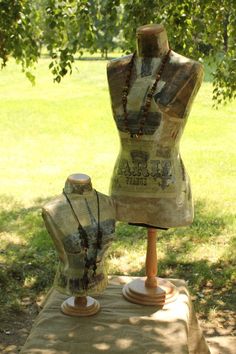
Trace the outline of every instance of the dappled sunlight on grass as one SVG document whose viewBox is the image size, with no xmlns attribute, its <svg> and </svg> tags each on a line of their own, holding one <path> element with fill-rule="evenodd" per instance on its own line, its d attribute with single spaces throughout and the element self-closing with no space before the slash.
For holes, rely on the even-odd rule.
<svg viewBox="0 0 236 354">
<path fill-rule="evenodd" d="M 232 235 L 231 229 L 234 222 L 234 216 L 217 208 L 208 210 L 206 201 L 198 201 L 196 205 L 195 222 L 189 227 L 159 231 L 157 243 L 158 265 L 158 274 L 162 277 L 172 277 L 183 278 L 189 281 L 189 285 L 193 294 L 203 293 L 204 299 L 208 299 L 209 311 L 212 305 L 220 308 L 224 307 L 226 301 L 228 307 L 227 297 L 222 304 L 218 301 L 224 292 L 224 287 L 226 292 L 233 286 L 234 272 L 234 254 L 232 246 L 236 242 Z M 16 307 L 16 293 L 19 309 L 20 305 L 20 299 L 25 297 L 28 290 L 36 294 L 50 287 L 54 277 L 57 260 L 57 256 L 51 241 L 45 229 L 41 216 L 41 207 L 48 200 L 36 200 L 31 207 L 27 208 L 11 198 L 2 196 L 0 201 L 7 206 L 0 214 L 0 225 L 2 244 L 1 256 L 0 281 L 3 286 L 4 295 L 7 288 L 8 290 L 7 303 L 11 309 Z M 146 232 L 144 228 L 117 222 L 116 238 L 110 249 L 108 258 L 109 274 L 145 275 Z M 199 311 L 206 311 L 204 301 L 196 296 Z M 213 300 L 210 293 L 204 294 L 206 283 L 210 287 L 216 296 Z M 15 240 L 11 239 L 15 236 Z"/>
<path fill-rule="evenodd" d="M 0 214 L 0 243 L 1 241 L 0 256 L 0 315 L 7 315 L 7 310 L 14 310 L 22 311 L 24 307 L 22 302 L 24 297 L 31 291 L 31 295 L 34 299 L 37 292 L 44 291 L 51 286 L 55 272 L 56 256 L 52 243 L 44 228 L 40 210 L 43 202 L 42 200 L 36 200 L 32 207 L 26 208 L 21 203 L 16 201 L 12 197 L 2 196 L 0 198 L 3 208 Z"/>
<path fill-rule="evenodd" d="M 128 249 L 129 250 L 124 250 L 122 251 L 122 255 L 118 255 L 120 251 L 116 252 L 113 252 L 109 254 L 109 273 L 112 274 L 117 274 L 126 275 L 133 274 L 140 275 L 140 270 L 144 270 L 143 269 L 145 262 L 145 250 L 141 251 L 142 250 L 135 251 Z"/>
<path fill-rule="evenodd" d="M 158 266 L 158 274 L 160 277 L 181 278 L 187 280 L 196 305 L 197 311 L 205 318 L 212 307 L 214 307 L 218 313 L 226 308 L 233 311 L 232 291 L 236 277 L 235 262 L 235 247 L 232 247 L 236 240 L 232 232 L 235 225 L 235 220 L 234 215 L 229 212 L 223 211 L 218 207 L 208 206 L 206 199 L 195 202 L 195 220 L 191 226 L 177 229 L 170 229 L 166 231 L 158 231 L 157 244 Z M 144 228 L 118 223 L 117 228 L 117 238 L 112 246 L 109 262 L 111 266 L 110 270 L 115 274 L 121 274 L 129 265 L 129 271 L 125 274 L 143 276 L 145 272 L 146 232 Z M 230 317 L 230 313 L 226 314 L 226 318 Z"/>
<path fill-rule="evenodd" d="M 220 209 L 211 207 L 209 211 L 206 201 L 198 201 L 195 206 L 195 218 L 192 226 L 175 229 L 170 229 L 166 231 L 158 231 L 157 244 L 158 257 L 160 261 L 168 256 L 174 258 L 176 263 L 183 261 L 187 262 L 191 261 L 197 261 L 201 259 L 206 259 L 210 261 L 215 262 L 223 257 L 225 253 L 229 243 L 233 236 L 232 229 L 235 223 L 234 215 L 229 213 L 223 212 Z M 121 258 L 126 256 L 127 251 L 132 259 L 136 257 L 139 263 L 139 257 L 143 257 L 146 251 L 146 230 L 141 227 L 130 226 L 123 223 L 117 223 L 117 238 L 112 247 L 111 257 Z"/>
</svg>

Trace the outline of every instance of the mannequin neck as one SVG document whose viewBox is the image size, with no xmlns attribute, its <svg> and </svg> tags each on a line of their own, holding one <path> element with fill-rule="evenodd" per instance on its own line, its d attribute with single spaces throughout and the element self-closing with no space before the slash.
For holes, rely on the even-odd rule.
<svg viewBox="0 0 236 354">
<path fill-rule="evenodd" d="M 92 186 L 91 184 L 85 185 L 81 185 L 77 184 L 75 185 L 70 183 L 66 183 L 65 186 L 64 190 L 67 194 L 71 194 L 84 195 L 88 195 L 92 194 L 93 190 Z"/>
<path fill-rule="evenodd" d="M 91 180 L 89 176 L 81 174 L 73 174 L 75 175 L 71 175 L 67 178 L 64 189 L 65 192 L 71 194 L 84 195 L 88 195 L 93 194 L 93 190 Z"/>
<path fill-rule="evenodd" d="M 169 47 L 167 35 L 164 27 L 161 25 L 145 25 L 137 29 L 136 37 L 137 49 L 137 56 L 141 58 L 158 58 L 163 56 L 168 53 Z"/>
</svg>

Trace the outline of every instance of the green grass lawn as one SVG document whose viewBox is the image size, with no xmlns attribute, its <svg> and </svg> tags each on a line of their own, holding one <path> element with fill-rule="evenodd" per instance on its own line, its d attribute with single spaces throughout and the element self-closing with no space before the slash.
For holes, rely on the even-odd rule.
<svg viewBox="0 0 236 354">
<path fill-rule="evenodd" d="M 73 75 L 64 79 L 60 84 L 54 84 L 47 68 L 49 63 L 47 59 L 42 59 L 38 64 L 36 86 L 33 88 L 14 63 L 10 62 L 7 68 L 1 72 L 0 89 L 0 174 L 1 178 L 0 189 L 1 210 L 0 215 L 0 315 L 5 316 L 12 310 L 22 311 L 25 305 L 23 300 L 28 297 L 33 300 L 40 294 L 45 292 L 52 284 L 57 256 L 41 219 L 41 206 L 48 200 L 61 193 L 65 181 L 68 175 L 75 172 L 85 173 L 91 176 L 94 187 L 101 192 L 108 193 L 110 179 L 119 147 L 118 137 L 112 117 L 106 77 L 106 62 L 91 60 L 77 61 Z M 235 152 L 236 132 L 236 101 L 216 110 L 212 109 L 211 93 L 212 85 L 208 80 L 202 86 L 193 106 L 181 145 L 182 156 L 191 179 L 195 205 L 195 220 L 191 226 L 159 232 L 157 246 L 159 265 L 159 275 L 165 277 L 179 277 L 188 280 L 190 289 L 195 301 L 195 307 L 200 317 L 217 328 L 219 323 L 226 328 L 235 305 L 233 298 L 233 283 L 235 279 L 235 270 L 236 220 L 235 215 L 236 193 L 235 179 L 236 173 L 236 156 Z M 108 262 L 110 274 L 144 275 L 144 268 L 146 244 L 146 231 L 142 228 L 118 223 L 115 241 L 110 251 Z"/>
</svg>

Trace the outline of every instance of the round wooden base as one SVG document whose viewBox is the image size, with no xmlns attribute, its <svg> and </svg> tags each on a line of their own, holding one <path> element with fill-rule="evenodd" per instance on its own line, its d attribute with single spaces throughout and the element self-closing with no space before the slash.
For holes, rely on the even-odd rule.
<svg viewBox="0 0 236 354">
<path fill-rule="evenodd" d="M 71 297 L 67 299 L 62 303 L 61 307 L 61 311 L 65 314 L 71 316 L 81 316 L 85 317 L 86 316 L 90 316 L 94 315 L 100 310 L 100 306 L 99 302 L 95 299 L 91 297 L 87 296 L 86 299 L 87 299 L 87 303 L 82 304 L 78 305 L 75 304 L 75 297 Z"/>
<path fill-rule="evenodd" d="M 161 278 L 157 278 L 157 287 L 150 288 L 145 286 L 146 277 L 142 278 L 138 278 L 132 281 L 124 286 L 122 291 L 125 298 L 130 302 L 145 305 L 158 306 L 162 306 L 167 303 L 175 301 L 178 295 L 178 291 L 176 287 L 172 283 L 167 280 Z"/>
</svg>

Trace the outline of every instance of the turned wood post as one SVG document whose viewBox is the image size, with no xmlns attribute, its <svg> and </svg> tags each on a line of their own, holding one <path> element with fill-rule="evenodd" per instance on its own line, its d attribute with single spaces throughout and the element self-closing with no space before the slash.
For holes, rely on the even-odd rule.
<svg viewBox="0 0 236 354">
<path fill-rule="evenodd" d="M 157 230 L 154 228 L 147 228 L 147 241 L 146 264 L 146 277 L 137 278 L 128 283 L 124 286 L 122 291 L 124 296 L 128 301 L 139 304 L 144 305 L 159 306 L 163 307 L 163 305 L 169 303 L 173 301 L 177 298 L 178 294 L 178 289 L 170 282 L 166 279 L 164 279 L 157 277 L 157 257 L 156 246 Z"/>
<path fill-rule="evenodd" d="M 153 288 L 157 287 L 157 261 L 156 244 L 157 230 L 153 228 L 148 228 L 147 231 L 147 243 L 146 264 L 146 275 L 147 277 L 145 282 L 145 286 L 149 288 Z"/>
<path fill-rule="evenodd" d="M 87 298 L 88 297 L 84 296 L 79 297 L 81 296 L 76 296 L 74 300 L 74 304 L 75 306 L 79 306 L 86 307 L 87 303 Z"/>
</svg>

